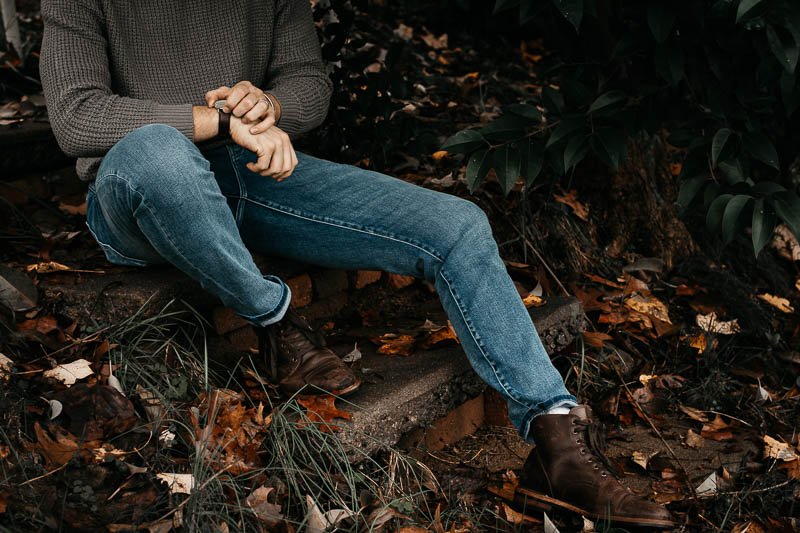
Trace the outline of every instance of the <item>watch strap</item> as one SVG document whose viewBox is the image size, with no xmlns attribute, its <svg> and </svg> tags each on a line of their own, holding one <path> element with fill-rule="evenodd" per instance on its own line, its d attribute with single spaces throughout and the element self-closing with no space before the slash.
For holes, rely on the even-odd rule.
<svg viewBox="0 0 800 533">
<path fill-rule="evenodd" d="M 214 103 L 214 107 L 217 109 L 218 113 L 219 120 L 218 125 L 218 138 L 226 138 L 230 137 L 230 114 L 225 112 L 223 108 L 226 102 L 225 100 L 219 100 Z"/>
</svg>

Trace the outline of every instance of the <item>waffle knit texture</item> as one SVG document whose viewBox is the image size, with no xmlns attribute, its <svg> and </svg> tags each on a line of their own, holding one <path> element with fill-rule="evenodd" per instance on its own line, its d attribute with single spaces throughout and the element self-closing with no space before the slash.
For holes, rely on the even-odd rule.
<svg viewBox="0 0 800 533">
<path fill-rule="evenodd" d="M 308 0 L 231 0 L 227 2 L 151 0 L 41 0 L 44 27 L 40 71 L 52 127 L 60 147 L 67 155 L 78 158 L 78 174 L 84 179 L 93 179 L 103 155 L 120 139 L 140 126 L 155 123 L 170 125 L 194 141 L 192 105 L 205 105 L 204 94 L 209 90 L 247 80 L 273 94 L 281 104 L 282 114 L 279 127 L 292 136 L 314 129 L 326 118 L 332 86 L 324 66 Z"/>
</svg>

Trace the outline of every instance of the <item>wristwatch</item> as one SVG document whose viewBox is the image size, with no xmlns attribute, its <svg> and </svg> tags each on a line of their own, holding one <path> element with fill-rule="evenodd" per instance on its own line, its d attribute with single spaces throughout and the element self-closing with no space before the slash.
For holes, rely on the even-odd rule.
<svg viewBox="0 0 800 533">
<path fill-rule="evenodd" d="M 230 113 L 226 113 L 223 109 L 226 103 L 226 100 L 218 100 L 214 102 L 214 108 L 217 109 L 219 115 L 218 138 L 226 138 L 230 137 Z"/>
</svg>

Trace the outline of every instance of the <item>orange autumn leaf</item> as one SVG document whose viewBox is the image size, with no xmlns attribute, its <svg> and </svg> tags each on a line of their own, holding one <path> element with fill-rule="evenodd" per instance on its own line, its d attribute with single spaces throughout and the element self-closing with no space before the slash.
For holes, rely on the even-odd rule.
<svg viewBox="0 0 800 533">
<path fill-rule="evenodd" d="M 444 342 L 451 341 L 459 342 L 456 334 L 450 322 L 448 321 L 447 327 L 442 328 L 431 332 L 428 337 L 423 340 L 422 345 L 423 349 L 429 349 L 434 346 Z"/>
<path fill-rule="evenodd" d="M 605 342 L 610 340 L 614 337 L 605 333 L 599 332 L 593 332 L 589 331 L 583 333 L 583 338 L 587 345 L 597 348 L 601 348 Z"/>
<path fill-rule="evenodd" d="M 625 289 L 624 285 L 621 284 L 614 281 L 608 280 L 597 275 L 590 273 L 584 273 L 583 275 L 588 279 L 607 286 L 618 289 Z"/>
<path fill-rule="evenodd" d="M 300 398 L 297 400 L 300 405 L 306 409 L 308 419 L 313 423 L 318 423 L 322 424 L 322 428 L 330 427 L 334 432 L 340 428 L 329 424 L 336 418 L 348 420 L 352 419 L 352 414 L 346 411 L 339 409 L 335 406 L 335 396 L 329 395 L 324 396 L 314 396 L 306 398 Z"/>
<path fill-rule="evenodd" d="M 558 202 L 570 207 L 576 216 L 585 221 L 588 221 L 589 209 L 587 205 L 579 201 L 577 197 L 577 190 L 573 189 L 561 195 L 554 194 L 554 199 Z"/>
<path fill-rule="evenodd" d="M 18 331 L 25 332 L 33 332 L 35 331 L 45 335 L 57 330 L 58 326 L 55 317 L 49 316 L 45 316 L 34 319 L 27 320 L 20 323 L 17 327 Z"/>
<path fill-rule="evenodd" d="M 535 307 L 540 307 L 546 304 L 546 301 L 542 297 L 535 294 L 532 292 L 523 298 L 523 303 L 526 308 Z"/>
<path fill-rule="evenodd" d="M 441 160 L 447 156 L 448 152 L 444 150 L 440 150 L 440 151 L 435 152 L 432 154 L 432 158 L 437 162 Z"/>
<path fill-rule="evenodd" d="M 718 414 L 713 420 L 703 425 L 700 435 L 704 438 L 717 441 L 723 441 L 732 439 L 734 436 L 730 424 L 726 423 Z"/>
<path fill-rule="evenodd" d="M 681 174 L 682 170 L 682 164 L 680 163 L 673 163 L 671 164 L 670 165 L 670 172 L 673 176 L 677 176 Z"/>
<path fill-rule="evenodd" d="M 372 340 L 381 345 L 378 349 L 378 352 L 382 354 L 396 356 L 409 356 L 413 354 L 415 340 L 413 336 L 405 334 L 401 335 L 391 334 L 391 333 Z"/>
</svg>

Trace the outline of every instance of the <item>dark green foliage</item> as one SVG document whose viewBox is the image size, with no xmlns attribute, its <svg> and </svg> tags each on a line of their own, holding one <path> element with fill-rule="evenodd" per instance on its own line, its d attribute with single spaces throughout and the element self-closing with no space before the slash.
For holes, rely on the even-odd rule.
<svg viewBox="0 0 800 533">
<path fill-rule="evenodd" d="M 531 38 L 542 37 L 549 55 L 545 60 L 547 82 L 537 100 L 509 105 L 502 116 L 469 134 L 473 144 L 460 143 L 457 150 L 450 147 L 464 137 L 452 136 L 444 149 L 465 154 L 469 187 L 475 190 L 492 166 L 504 191 L 509 192 L 517 176 L 530 183 L 543 171 L 556 178 L 569 173 L 588 156 L 616 169 L 626 157 L 626 138 L 634 133 L 669 131 L 669 143 L 685 152 L 678 203 L 685 209 L 704 209 L 709 230 L 721 236 L 726 243 L 750 225 L 756 255 L 767 243 L 776 224 L 782 221 L 800 236 L 800 199 L 797 195 L 800 142 L 800 124 L 796 112 L 800 104 L 800 78 L 797 67 L 800 54 L 800 3 L 795 0 L 694 0 L 685 2 L 622 0 L 496 0 L 494 13 L 518 11 L 522 34 Z"/>
</svg>

